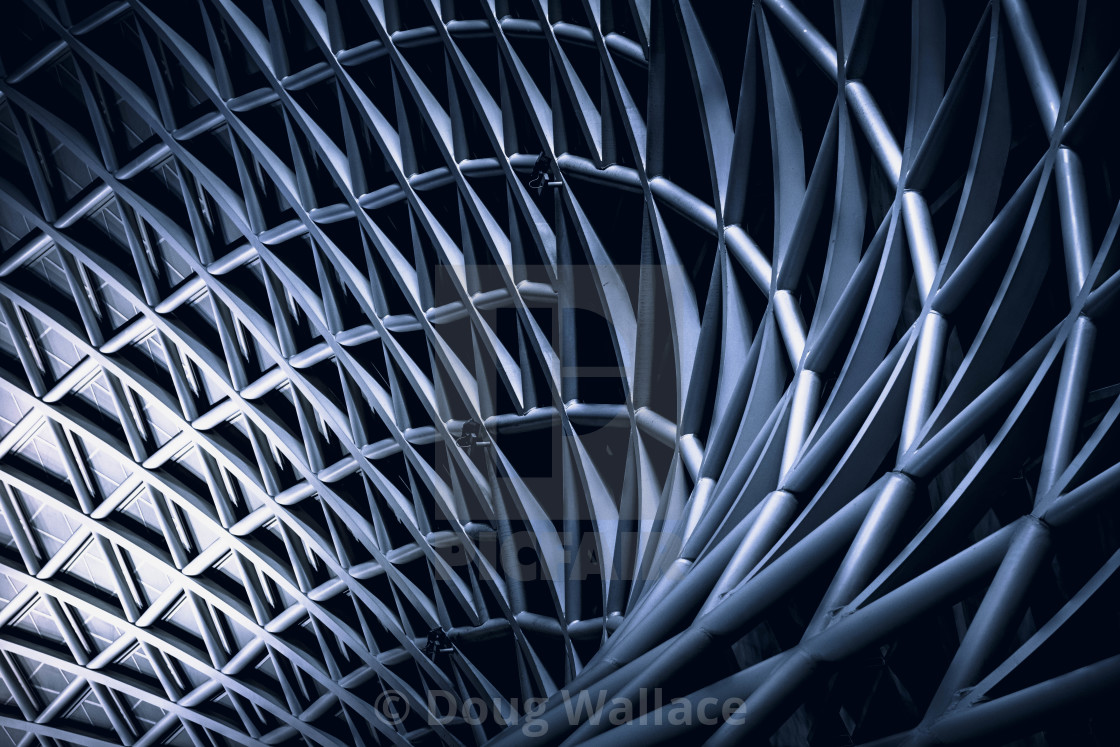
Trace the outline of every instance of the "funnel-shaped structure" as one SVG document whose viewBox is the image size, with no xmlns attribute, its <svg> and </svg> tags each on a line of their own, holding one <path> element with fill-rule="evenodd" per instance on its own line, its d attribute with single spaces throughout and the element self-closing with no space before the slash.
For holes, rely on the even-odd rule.
<svg viewBox="0 0 1120 747">
<path fill-rule="evenodd" d="M 493 744 L 1116 745 L 1120 734 L 1114 700 L 1120 689 L 1120 365 L 1114 348 L 1120 329 L 1120 158 L 1112 108 L 1120 89 L 1120 15 L 1108 0 L 835 0 L 114 0 L 11 0 L 0 25 L 0 744 L 39 746 Z"/>
</svg>

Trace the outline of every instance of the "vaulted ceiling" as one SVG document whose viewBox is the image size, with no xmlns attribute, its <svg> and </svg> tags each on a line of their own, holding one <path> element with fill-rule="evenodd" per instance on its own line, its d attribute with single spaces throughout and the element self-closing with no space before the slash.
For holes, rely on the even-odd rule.
<svg viewBox="0 0 1120 747">
<path fill-rule="evenodd" d="M 1115 744 L 1120 726 L 1106 699 L 1120 687 L 1118 394 L 1120 158 L 1110 114 L 1118 89 L 1117 13 L 1108 2 L 799 0 L 186 0 L 182 2 L 27 0 L 9 3 L 0 30 L 0 742 L 16 745 L 322 745 L 517 742 L 856 744 Z M 714 721 L 665 721 L 671 698 L 737 704 Z M 603 706 L 574 717 L 565 692 Z M 607 718 L 610 699 L 635 706 L 629 718 Z M 490 715 L 474 719 L 461 705 L 487 702 Z"/>
</svg>

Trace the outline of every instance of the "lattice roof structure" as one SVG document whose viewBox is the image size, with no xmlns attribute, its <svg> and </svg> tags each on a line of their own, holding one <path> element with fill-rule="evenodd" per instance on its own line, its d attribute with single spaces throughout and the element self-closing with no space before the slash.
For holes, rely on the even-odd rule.
<svg viewBox="0 0 1120 747">
<path fill-rule="evenodd" d="M 1118 334 L 1120 159 L 1109 107 L 1119 93 L 1117 11 L 1107 2 L 571 0 L 24 0 L 9 3 L 0 30 L 0 743 L 16 745 L 248 745 L 769 743 L 774 745 L 1117 744 L 1120 682 L 1120 507 Z"/>
</svg>

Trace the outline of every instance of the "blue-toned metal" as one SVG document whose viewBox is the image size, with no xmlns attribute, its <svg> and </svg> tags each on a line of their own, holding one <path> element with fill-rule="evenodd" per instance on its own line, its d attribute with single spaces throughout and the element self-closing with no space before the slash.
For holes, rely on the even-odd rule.
<svg viewBox="0 0 1120 747">
<path fill-rule="evenodd" d="M 1114 744 L 1120 739 L 1117 572 L 1120 567 L 1120 368 L 1116 361 L 1120 158 L 1108 104 L 1117 96 L 1120 15 L 1110 2 L 701 0 L 17 0 L 0 26 L 0 745 L 242 745 L 771 743 L 775 745 Z"/>
</svg>

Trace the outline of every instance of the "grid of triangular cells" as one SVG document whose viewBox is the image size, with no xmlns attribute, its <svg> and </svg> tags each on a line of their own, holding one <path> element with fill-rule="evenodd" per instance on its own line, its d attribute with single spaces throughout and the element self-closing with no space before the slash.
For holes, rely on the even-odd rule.
<svg viewBox="0 0 1120 747">
<path fill-rule="evenodd" d="M 17 745 L 352 745 L 486 742 L 866 744 L 1116 744 L 1120 722 L 1108 702 L 1120 688 L 1120 463 L 1119 320 L 1120 155 L 1109 105 L 1120 93 L 1120 37 L 1110 0 L 834 0 L 104 0 L 13 0 L 0 30 L 0 741 Z M 471 700 L 491 705 L 489 718 L 472 718 Z M 718 719 L 694 717 L 712 697 Z M 570 696 L 591 696 L 574 716 Z"/>
</svg>

